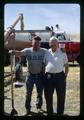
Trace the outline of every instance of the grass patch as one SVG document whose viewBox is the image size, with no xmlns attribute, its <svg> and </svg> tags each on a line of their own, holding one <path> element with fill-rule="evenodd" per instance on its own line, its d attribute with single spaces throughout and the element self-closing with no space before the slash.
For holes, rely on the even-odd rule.
<svg viewBox="0 0 84 120">
<path fill-rule="evenodd" d="M 66 95 L 65 108 L 65 109 L 64 113 L 71 116 L 79 115 L 80 111 L 80 67 L 76 66 L 78 67 L 69 67 L 69 73 L 67 77 Z M 23 87 L 19 88 L 14 88 L 14 105 L 15 107 L 18 112 L 18 116 L 23 116 L 25 113 L 25 100 L 26 90 L 26 86 L 24 85 Z M 11 104 L 11 84 L 6 85 L 8 86 L 4 86 L 4 110 L 6 113 L 10 113 L 12 109 Z M 35 85 L 32 93 L 32 103 L 31 101 L 32 109 L 30 110 L 35 111 L 35 106 L 36 108 L 35 104 L 36 98 L 36 92 Z M 56 113 L 56 93 L 55 91 L 54 95 L 53 104 L 54 110 Z M 43 96 L 43 107 L 42 105 L 43 110 L 46 110 L 46 106 L 44 105 L 46 105 L 44 97 L 44 94 Z M 6 73 L 6 71 L 9 72 L 10 72 L 10 67 L 11 66 L 4 68 Z M 26 67 L 23 67 L 24 74 L 26 75 L 26 73 L 25 73 L 27 69 Z M 7 79 L 9 82 L 11 79 L 9 76 L 8 78 L 4 80 L 6 83 Z"/>
</svg>

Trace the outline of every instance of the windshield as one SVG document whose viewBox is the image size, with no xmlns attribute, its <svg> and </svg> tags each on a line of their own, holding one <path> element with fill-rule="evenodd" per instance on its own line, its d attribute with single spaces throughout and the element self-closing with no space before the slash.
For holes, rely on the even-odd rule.
<svg viewBox="0 0 84 120">
<path fill-rule="evenodd" d="M 56 34 L 56 37 L 60 40 L 66 40 L 65 35 L 63 34 Z"/>
</svg>

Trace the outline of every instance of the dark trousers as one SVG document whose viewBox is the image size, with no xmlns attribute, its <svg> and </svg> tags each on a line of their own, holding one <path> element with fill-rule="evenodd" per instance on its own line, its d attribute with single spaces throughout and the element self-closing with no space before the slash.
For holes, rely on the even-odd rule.
<svg viewBox="0 0 84 120">
<path fill-rule="evenodd" d="M 43 75 L 42 74 L 38 74 L 34 75 L 35 74 L 31 74 L 27 77 L 26 86 L 26 97 L 25 106 L 27 110 L 30 110 L 31 106 L 31 99 L 34 83 L 36 86 L 37 94 L 36 107 L 37 108 L 41 108 L 43 102 L 42 98 L 43 88 L 43 82 L 42 84 Z"/>
<path fill-rule="evenodd" d="M 53 112 L 53 94 L 55 89 L 56 89 L 57 97 L 57 114 L 63 114 L 64 112 L 65 97 L 66 87 L 66 78 L 64 72 L 60 72 L 62 73 L 53 74 L 47 73 L 45 76 L 44 89 L 44 93 L 46 101 L 46 105 L 47 111 L 48 114 L 52 114 Z"/>
</svg>

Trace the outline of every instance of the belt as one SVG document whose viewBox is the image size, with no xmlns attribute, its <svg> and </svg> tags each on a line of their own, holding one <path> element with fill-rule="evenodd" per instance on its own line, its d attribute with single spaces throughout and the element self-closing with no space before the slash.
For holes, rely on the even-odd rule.
<svg viewBox="0 0 84 120">
<path fill-rule="evenodd" d="M 62 71 L 63 72 L 56 73 L 52 73 L 46 72 L 46 74 L 49 74 L 53 76 L 58 75 L 64 72 Z"/>
<path fill-rule="evenodd" d="M 29 71 L 29 74 L 37 76 L 37 75 L 41 75 L 41 73 L 30 73 Z"/>
</svg>

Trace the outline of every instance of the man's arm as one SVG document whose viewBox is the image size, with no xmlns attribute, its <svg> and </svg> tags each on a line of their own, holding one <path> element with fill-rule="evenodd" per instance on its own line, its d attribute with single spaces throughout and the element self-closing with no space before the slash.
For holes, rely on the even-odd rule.
<svg viewBox="0 0 84 120">
<path fill-rule="evenodd" d="M 42 66 L 42 73 L 45 74 L 45 63 L 43 63 Z"/>
<path fill-rule="evenodd" d="M 69 64 L 67 62 L 65 65 L 65 76 L 67 77 L 69 70 Z"/>
<path fill-rule="evenodd" d="M 20 56 L 24 56 L 24 52 L 22 51 L 14 50 L 10 50 L 9 53 L 15 55 L 16 57 Z"/>
</svg>

